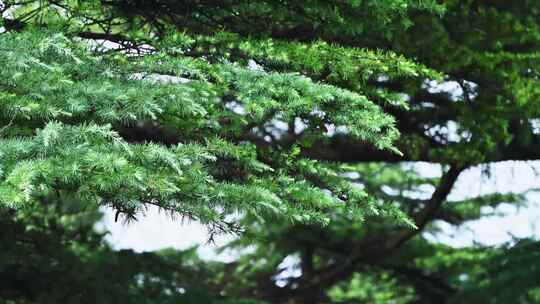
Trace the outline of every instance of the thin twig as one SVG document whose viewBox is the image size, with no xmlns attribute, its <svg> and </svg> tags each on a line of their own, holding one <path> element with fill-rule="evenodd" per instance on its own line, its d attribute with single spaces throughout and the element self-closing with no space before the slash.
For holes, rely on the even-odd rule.
<svg viewBox="0 0 540 304">
<path fill-rule="evenodd" d="M 10 127 L 11 127 L 15 119 L 15 116 L 12 116 L 8 124 L 4 126 L 1 128 L 0 129 L 0 135 L 6 130 Z"/>
</svg>

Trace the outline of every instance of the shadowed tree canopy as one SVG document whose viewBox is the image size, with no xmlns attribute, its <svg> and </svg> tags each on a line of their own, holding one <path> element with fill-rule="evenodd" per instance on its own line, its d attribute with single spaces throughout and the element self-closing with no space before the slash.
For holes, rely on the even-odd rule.
<svg viewBox="0 0 540 304">
<path fill-rule="evenodd" d="M 1 2 L 3 30 L 0 41 L 0 221 L 3 230 L 0 277 L 0 297 L 11 303 L 448 303 L 540 303 L 540 263 L 535 239 L 522 239 L 496 247 L 480 245 L 456 248 L 427 239 L 424 232 L 436 230 L 438 221 L 457 227 L 488 215 L 483 207 L 527 203 L 527 193 L 494 193 L 452 201 L 448 197 L 463 171 L 501 161 L 532 161 L 540 159 L 540 3 L 532 0 L 506 1 L 488 0 L 211 1 L 133 0 L 112 1 L 22 0 Z M 112 250 L 93 226 L 99 219 L 98 207 L 113 208 L 118 218 L 135 219 L 152 205 L 176 217 L 196 220 L 208 226 L 210 239 L 217 233 L 235 233 L 238 237 L 226 247 L 239 250 L 238 259 L 228 263 L 201 261 L 194 250 L 141 253 Z M 426 178 L 410 165 L 418 162 L 438 164 L 441 174 Z"/>
</svg>

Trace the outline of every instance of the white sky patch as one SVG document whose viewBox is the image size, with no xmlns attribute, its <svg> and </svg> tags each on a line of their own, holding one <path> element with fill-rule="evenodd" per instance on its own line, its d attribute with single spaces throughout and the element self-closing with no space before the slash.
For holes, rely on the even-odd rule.
<svg viewBox="0 0 540 304">
<path fill-rule="evenodd" d="M 130 76 L 131 79 L 135 80 L 139 80 L 148 81 L 153 84 L 184 84 L 190 82 L 191 80 L 186 78 L 168 75 L 155 74 L 147 73 L 135 73 Z"/>
<path fill-rule="evenodd" d="M 409 190 L 405 190 L 402 194 L 408 197 L 416 199 L 425 200 L 429 199 L 434 191 L 435 191 L 435 187 L 433 185 L 427 184 L 423 184 L 416 187 L 418 188 L 413 191 Z"/>
<path fill-rule="evenodd" d="M 202 225 L 194 221 L 182 223 L 180 219 L 174 219 L 164 212 L 162 212 L 155 206 L 151 206 L 145 214 L 139 216 L 137 221 L 129 223 L 125 223 L 121 220 L 115 221 L 115 212 L 109 208 L 105 209 L 105 215 L 101 225 L 98 229 L 105 229 L 111 231 L 106 237 L 106 241 L 116 249 L 132 249 L 139 252 L 149 251 L 153 251 L 166 248 L 185 249 L 195 246 L 200 246 L 198 251 L 202 258 L 207 259 L 214 259 L 224 261 L 232 261 L 237 255 L 232 252 L 225 252 L 221 254 L 216 254 L 216 249 L 226 244 L 234 238 L 232 235 L 220 235 L 215 238 L 213 243 L 207 243 L 209 237 L 207 229 Z"/>
<path fill-rule="evenodd" d="M 469 81 L 462 81 L 463 86 L 456 81 L 443 81 L 431 80 L 425 82 L 424 86 L 428 91 L 430 93 L 448 93 L 453 99 L 458 100 L 464 96 L 464 87 L 468 94 L 468 98 L 472 99 L 477 96 L 476 90 L 477 84 Z"/>
<path fill-rule="evenodd" d="M 225 107 L 235 113 L 240 115 L 244 115 L 248 113 L 247 112 L 244 106 L 236 101 L 231 101 L 227 103 L 226 102 Z"/>
<path fill-rule="evenodd" d="M 260 71 L 264 71 L 264 68 L 252 59 L 251 58 L 248 62 L 248 68 L 252 70 Z"/>
<path fill-rule="evenodd" d="M 297 117 L 296 117 L 294 122 L 295 130 L 294 130 L 296 134 L 299 134 L 305 130 L 308 126 L 301 118 Z"/>
<path fill-rule="evenodd" d="M 442 143 L 451 142 L 456 142 L 454 143 L 460 142 L 463 140 L 469 140 L 471 135 L 467 130 L 460 129 L 459 124 L 454 121 L 448 121 L 443 125 L 438 125 L 428 128 L 424 133 L 434 139 Z"/>
<path fill-rule="evenodd" d="M 429 93 L 438 93 L 447 92 L 451 93 L 452 96 L 460 96 L 464 93 L 460 86 L 456 81 L 445 81 L 441 82 L 436 80 L 430 80 L 425 83 L 425 87 L 426 87 Z"/>
<path fill-rule="evenodd" d="M 290 255 L 285 257 L 283 261 L 278 265 L 278 269 L 282 270 L 274 279 L 277 286 L 282 287 L 286 286 L 289 283 L 290 279 L 297 278 L 301 276 L 302 272 L 299 265 L 300 259 L 298 255 Z"/>
<path fill-rule="evenodd" d="M 540 211 L 540 192 L 531 191 L 526 196 L 526 206 L 518 206 L 503 203 L 496 208 L 491 210 L 487 208 L 482 211 L 493 211 L 500 215 L 487 216 L 477 220 L 468 222 L 457 229 L 440 221 L 436 224 L 443 231 L 435 234 L 423 233 L 430 240 L 441 242 L 457 247 L 466 247 L 474 244 L 491 245 L 500 245 L 507 242 L 512 242 L 514 237 L 540 237 Z M 540 161 L 520 162 L 509 161 L 491 164 L 489 169 L 491 177 L 482 172 L 485 166 L 478 166 L 465 171 L 460 176 L 454 188 L 448 197 L 449 201 L 456 201 L 478 196 L 497 192 L 502 193 L 522 193 L 532 189 L 540 189 Z"/>
<path fill-rule="evenodd" d="M 537 119 L 533 119 L 529 120 L 530 123 L 532 127 L 534 135 L 535 134 L 540 134 L 540 120 L 538 117 Z"/>
</svg>

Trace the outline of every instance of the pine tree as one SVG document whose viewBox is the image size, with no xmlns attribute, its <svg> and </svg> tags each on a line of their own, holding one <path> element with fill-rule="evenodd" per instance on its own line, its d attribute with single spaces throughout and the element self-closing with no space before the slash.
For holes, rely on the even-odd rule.
<svg viewBox="0 0 540 304">
<path fill-rule="evenodd" d="M 70 302 L 213 303 L 251 303 L 256 300 L 271 303 L 383 303 L 538 302 L 539 272 L 535 240 L 524 240 L 498 248 L 475 246 L 459 249 L 428 240 L 422 233 L 436 228 L 436 220 L 456 226 L 486 216 L 481 207 L 526 202 L 527 195 L 498 193 L 451 202 L 448 197 L 461 173 L 471 167 L 509 160 L 524 161 L 539 159 L 538 51 L 540 43 L 537 1 L 401 0 L 299 1 L 213 1 L 127 0 L 99 1 L 3 1 L 3 32 L 0 36 L 0 202 L 5 230 L 20 231 L 1 241 L 9 246 L 0 273 L 8 282 L 25 282 L 26 289 L 13 284 L 0 287 L 0 295 L 14 302 Z M 232 263 L 205 263 L 193 251 L 140 254 L 112 251 L 93 227 L 96 207 L 110 207 L 126 219 L 134 219 L 152 204 L 174 215 L 206 223 L 210 233 L 239 233 L 231 248 L 254 248 Z M 441 165 L 441 177 L 427 178 L 412 170 L 408 162 L 428 162 Z M 282 261 L 288 257 L 297 262 L 299 276 L 280 279 Z M 64 276 L 77 292 L 66 294 L 43 281 Z M 60 268 L 48 259 L 88 270 L 84 275 Z M 83 276 L 105 279 L 84 292 Z M 104 278 L 106 267 L 121 268 L 116 277 Z M 435 189 L 425 199 L 415 196 L 424 186 Z M 25 242 L 50 245 L 46 247 L 26 247 Z M 100 294 L 105 282 L 118 283 Z M 28 260 L 45 267 L 27 268 Z M 39 281 L 28 273 L 40 273 Z"/>
</svg>

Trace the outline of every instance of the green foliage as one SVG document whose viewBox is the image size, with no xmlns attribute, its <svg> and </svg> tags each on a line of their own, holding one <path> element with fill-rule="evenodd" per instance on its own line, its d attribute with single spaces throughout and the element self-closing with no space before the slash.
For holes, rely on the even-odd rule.
<svg viewBox="0 0 540 304">
<path fill-rule="evenodd" d="M 225 222 L 226 215 L 237 212 L 259 214 L 267 213 L 302 221 L 327 223 L 326 210 L 343 207 L 342 200 L 322 192 L 326 188 L 312 185 L 300 176 L 291 176 L 292 167 L 283 169 L 278 161 L 272 165 L 247 143 L 243 132 L 274 118 L 288 122 L 302 116 L 310 141 L 325 136 L 320 124 L 330 124 L 347 128 L 352 137 L 372 142 L 379 149 L 395 149 L 392 144 L 398 134 L 393 119 L 365 97 L 331 85 L 319 84 L 298 75 L 251 70 L 234 63 L 211 63 L 207 60 L 168 56 L 166 51 L 140 57 L 129 57 L 117 54 L 106 56 L 95 56 L 85 46 L 72 42 L 64 35 L 37 31 L 2 35 L 1 61 L 6 66 L 1 72 L 3 89 L 1 111 L 4 120 L 9 122 L 4 131 L 1 148 L 3 180 L 0 189 L 0 203 L 13 208 L 52 199 L 57 191 L 65 191 L 88 203 L 111 206 L 133 218 L 144 205 L 156 205 L 175 214 L 186 216 L 229 230 L 231 223 Z M 186 83 L 179 85 L 134 79 L 138 72 L 191 78 Z M 359 212 L 364 195 L 350 202 L 350 212 Z M 316 198 L 329 196 L 324 202 Z"/>
<path fill-rule="evenodd" d="M 540 303 L 537 240 L 524 239 L 493 247 L 476 244 L 456 249 L 427 236 L 437 235 L 441 223 L 456 228 L 493 214 L 496 207 L 506 203 L 526 207 L 531 193 L 502 193 L 497 189 L 485 195 L 451 198 L 460 173 L 472 167 L 506 160 L 527 161 L 540 159 L 538 72 L 540 47 L 539 2 L 535 0 L 509 1 L 433 0 L 270 1 L 135 1 L 9 0 L 0 4 L 5 32 L 0 35 L 0 224 L 6 233 L 1 241 L 0 278 L 0 297 L 16 303 L 96 302 L 106 303 Z M 213 233 L 243 231 L 223 249 L 237 250 L 239 258 L 229 263 L 200 261 L 195 250 L 140 253 L 113 251 L 91 227 L 99 218 L 95 208 L 108 206 L 132 220 L 154 204 L 174 216 L 198 219 Z M 430 162 L 438 173 L 427 177 L 417 171 L 417 162 Z"/>
<path fill-rule="evenodd" d="M 104 241 L 104 233 L 99 233 L 94 230 L 94 226 L 101 218 L 101 214 L 95 209 L 66 197 L 54 203 L 28 208 L 14 212 L 3 209 L 0 226 L 5 234 L 0 243 L 3 249 L 0 255 L 0 278 L 2 282 L 0 293 L 3 303 L 117 303 L 121 302 L 138 303 L 218 303 L 220 295 L 210 291 L 215 287 L 210 279 L 214 271 L 219 270 L 210 263 L 204 263 L 198 258 L 195 248 L 183 251 L 167 250 L 151 253 L 137 253 L 130 250 L 113 251 Z"/>
<path fill-rule="evenodd" d="M 405 303 L 413 303 L 415 296 L 412 288 L 399 285 L 396 280 L 391 274 L 383 272 L 375 276 L 371 275 L 367 275 L 355 274 L 351 280 L 342 286 L 336 286 L 328 292 L 332 301 L 339 303 L 381 303 L 394 303 L 398 304 Z"/>
</svg>

